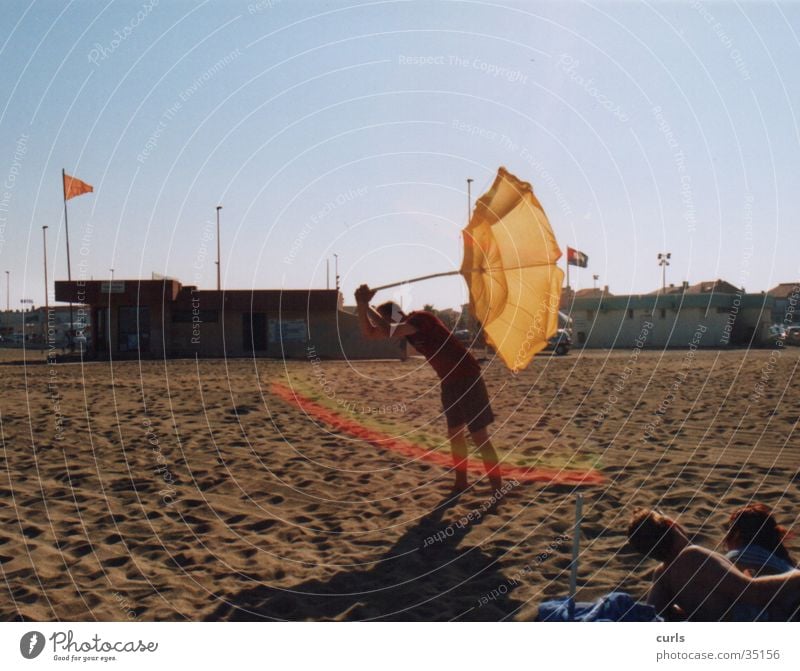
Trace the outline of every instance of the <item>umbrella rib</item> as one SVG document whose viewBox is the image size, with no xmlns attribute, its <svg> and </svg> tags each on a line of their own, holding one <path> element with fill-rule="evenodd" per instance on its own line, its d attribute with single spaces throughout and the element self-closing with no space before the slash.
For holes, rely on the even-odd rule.
<svg viewBox="0 0 800 671">
<path fill-rule="evenodd" d="M 505 304 L 508 305 L 518 309 L 523 312 L 527 314 L 534 319 L 536 318 L 536 315 L 535 315 L 525 308 L 515 303 L 509 302 Z"/>
</svg>

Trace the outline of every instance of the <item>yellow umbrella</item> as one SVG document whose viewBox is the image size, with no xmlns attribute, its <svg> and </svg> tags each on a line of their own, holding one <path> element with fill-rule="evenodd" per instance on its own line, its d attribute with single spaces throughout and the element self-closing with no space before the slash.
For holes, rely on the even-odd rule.
<svg viewBox="0 0 800 671">
<path fill-rule="evenodd" d="M 526 368 L 536 353 L 542 350 L 558 327 L 558 311 L 564 274 L 555 264 L 562 254 L 545 213 L 530 184 L 522 181 L 501 166 L 492 186 L 477 202 L 468 225 L 463 231 L 464 257 L 460 271 L 440 273 L 382 286 L 378 290 L 416 281 L 462 273 L 469 288 L 471 313 L 482 325 L 486 339 L 509 369 L 515 372 Z"/>
</svg>

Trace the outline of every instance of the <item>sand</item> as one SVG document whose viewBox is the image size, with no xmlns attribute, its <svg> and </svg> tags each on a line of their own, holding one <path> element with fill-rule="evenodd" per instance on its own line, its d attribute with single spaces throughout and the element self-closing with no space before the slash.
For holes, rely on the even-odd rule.
<svg viewBox="0 0 800 671">
<path fill-rule="evenodd" d="M 490 509 L 489 486 L 478 469 L 471 474 L 473 488 L 455 501 L 447 496 L 451 485 L 436 379 L 424 362 L 285 362 L 266 360 L 188 360 L 42 365 L 40 354 L 17 366 L 19 351 L 1 352 L 0 569 L 5 586 L 0 618 L 39 620 L 361 619 L 466 620 L 534 619 L 541 600 L 566 594 L 576 493 L 585 495 L 578 598 L 591 599 L 618 588 L 643 598 L 653 566 L 625 546 L 625 523 L 635 505 L 655 505 L 680 518 L 702 544 L 719 544 L 722 524 L 731 509 L 754 499 L 771 504 L 784 524 L 793 524 L 800 509 L 797 396 L 799 348 L 781 351 L 640 352 L 572 352 L 568 357 L 538 356 L 528 371 L 515 376 L 492 361 L 483 366 L 497 419 L 495 441 L 511 474 L 538 473 L 549 477 L 510 480 L 497 509 Z M 593 476 L 581 485 L 569 479 L 577 474 Z M 280 389 L 298 394 L 294 403 Z"/>
</svg>

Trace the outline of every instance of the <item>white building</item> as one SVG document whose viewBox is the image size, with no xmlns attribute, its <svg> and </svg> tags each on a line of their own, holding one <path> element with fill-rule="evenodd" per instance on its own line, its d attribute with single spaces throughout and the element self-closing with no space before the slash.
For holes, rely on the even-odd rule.
<svg viewBox="0 0 800 671">
<path fill-rule="evenodd" d="M 690 285 L 686 283 L 679 287 L 670 286 L 665 290 L 648 294 L 613 296 L 606 288 L 566 293 L 562 296 L 562 310 L 569 313 L 573 320 L 572 336 L 575 347 L 595 348 L 670 347 L 683 348 L 692 345 L 702 347 L 755 346 L 768 344 L 774 298 L 765 293 L 749 294 L 722 280 Z"/>
</svg>

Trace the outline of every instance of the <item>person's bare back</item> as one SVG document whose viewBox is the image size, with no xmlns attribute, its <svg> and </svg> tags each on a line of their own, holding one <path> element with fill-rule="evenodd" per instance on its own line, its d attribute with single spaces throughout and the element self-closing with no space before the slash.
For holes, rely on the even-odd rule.
<svg viewBox="0 0 800 671">
<path fill-rule="evenodd" d="M 720 554 L 691 543 L 682 527 L 672 520 L 654 511 L 640 510 L 635 513 L 628 530 L 629 541 L 639 552 L 662 562 L 655 572 L 648 600 L 666 619 L 683 619 L 710 621 L 752 619 L 762 616 L 774 621 L 791 619 L 800 604 L 800 570 L 778 575 L 753 578 L 743 573 L 731 562 Z"/>
<path fill-rule="evenodd" d="M 696 545 L 689 545 L 681 551 L 671 563 L 659 567 L 651 590 L 650 601 L 660 612 L 665 612 L 671 607 L 679 609 L 678 613 L 691 620 L 712 621 L 734 618 L 737 605 L 745 605 L 744 598 L 749 579 L 723 556 Z"/>
</svg>

